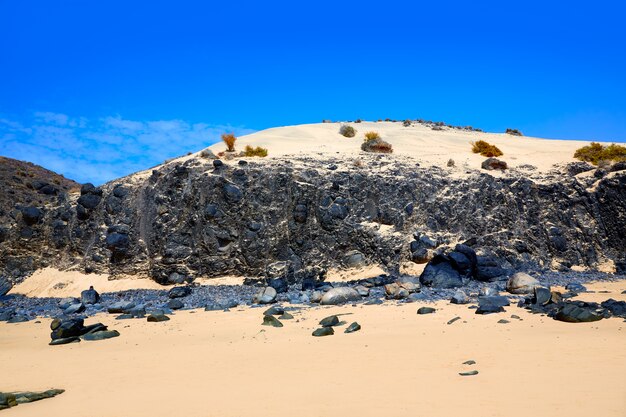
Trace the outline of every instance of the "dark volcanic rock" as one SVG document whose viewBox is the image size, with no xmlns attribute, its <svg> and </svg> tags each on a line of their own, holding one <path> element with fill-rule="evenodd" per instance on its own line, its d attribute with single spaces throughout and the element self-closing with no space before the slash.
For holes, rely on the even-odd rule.
<svg viewBox="0 0 626 417">
<path fill-rule="evenodd" d="M 82 338 L 87 341 L 94 341 L 103 340 L 120 336 L 120 333 L 116 330 L 104 330 L 96 332 L 90 333 L 85 334 Z"/>
<path fill-rule="evenodd" d="M 333 315 L 334 316 L 330 316 L 323 319 L 319 322 L 320 326 L 325 327 L 331 327 L 335 326 L 339 324 L 339 320 L 337 316 Z"/>
<path fill-rule="evenodd" d="M 320 337 L 332 335 L 334 334 L 334 330 L 333 327 L 323 327 L 313 331 L 312 336 L 316 337 Z"/>
<path fill-rule="evenodd" d="M 436 312 L 436 309 L 431 307 L 421 307 L 417 310 L 417 314 L 421 315 L 426 314 L 431 314 Z"/>
<path fill-rule="evenodd" d="M 168 293 L 168 297 L 172 299 L 185 297 L 191 294 L 192 291 L 190 287 L 186 287 L 180 286 L 182 287 L 175 287 L 171 289 Z"/>
<path fill-rule="evenodd" d="M 463 286 L 463 281 L 460 272 L 455 267 L 450 258 L 444 255 L 437 255 L 428 263 L 420 277 L 420 282 L 424 285 L 439 288 L 453 288 Z"/>
<path fill-rule="evenodd" d="M 95 290 L 93 286 L 90 286 L 90 288 L 81 292 L 81 302 L 86 305 L 89 304 L 95 304 L 99 302 L 100 298 L 100 297 L 99 293 Z"/>
<path fill-rule="evenodd" d="M 264 315 L 262 325 L 266 326 L 279 327 L 283 327 L 283 326 L 282 322 L 273 316 L 271 315 Z"/>
<path fill-rule="evenodd" d="M 573 303 L 566 304 L 558 310 L 554 318 L 559 321 L 567 322 L 571 323 L 588 322 L 592 322 L 602 320 L 603 316 L 595 312 L 595 310 L 590 307 L 583 305 L 578 305 Z"/>
<path fill-rule="evenodd" d="M 355 322 L 353 322 L 345 329 L 344 333 L 351 333 L 362 330 L 361 329 L 361 327 L 359 323 Z"/>
<path fill-rule="evenodd" d="M 483 169 L 490 170 L 506 170 L 508 167 L 506 162 L 498 159 L 496 158 L 491 157 L 482 162 L 481 166 Z"/>
</svg>

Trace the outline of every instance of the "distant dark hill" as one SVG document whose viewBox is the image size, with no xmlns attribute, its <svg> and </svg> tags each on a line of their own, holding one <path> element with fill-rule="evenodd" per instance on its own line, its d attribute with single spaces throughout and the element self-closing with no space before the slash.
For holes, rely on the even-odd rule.
<svg viewBox="0 0 626 417">
<path fill-rule="evenodd" d="M 54 172 L 32 163 L 13 159 L 0 156 L 0 221 L 19 209 L 19 206 L 33 206 L 40 207 L 53 202 L 57 200 L 59 196 L 73 190 L 79 190 L 80 184 Z"/>
</svg>

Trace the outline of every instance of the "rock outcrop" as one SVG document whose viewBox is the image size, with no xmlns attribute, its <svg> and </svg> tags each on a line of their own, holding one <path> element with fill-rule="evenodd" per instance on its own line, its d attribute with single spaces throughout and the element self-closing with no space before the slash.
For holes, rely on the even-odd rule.
<svg viewBox="0 0 626 417">
<path fill-rule="evenodd" d="M 336 158 L 317 159 L 301 156 L 214 165 L 211 159 L 193 158 L 171 163 L 97 187 L 87 184 L 71 195 L 64 191 L 49 202 L 39 202 L 32 208 L 17 205 L 0 219 L 0 274 L 13 284 L 42 266 L 79 267 L 88 272 L 148 275 L 161 284 L 192 282 L 196 276 L 246 275 L 266 279 L 281 278 L 270 285 L 282 288 L 284 283 L 306 282 L 307 288 L 314 288 L 325 268 L 375 264 L 394 272 L 405 262 L 426 262 L 433 257 L 443 256 L 452 270 L 435 273 L 432 279 L 443 279 L 446 287 L 456 287 L 466 275 L 489 282 L 508 270 L 530 267 L 565 269 L 577 265 L 592 269 L 601 264 L 626 265 L 626 171 L 614 172 L 600 179 L 572 177 L 566 169 L 549 174 L 532 174 L 510 169 L 497 177 L 476 169 L 463 177 L 451 176 L 445 169 L 420 167 L 409 157 L 367 154 L 359 156 L 360 164 Z M 458 242 L 466 242 L 465 248 L 452 250 Z M 279 270 L 279 277 L 267 276 Z"/>
</svg>

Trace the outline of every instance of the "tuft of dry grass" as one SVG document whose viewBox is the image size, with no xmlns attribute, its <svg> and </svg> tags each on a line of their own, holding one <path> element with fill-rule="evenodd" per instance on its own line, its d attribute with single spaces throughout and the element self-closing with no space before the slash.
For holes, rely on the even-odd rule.
<svg viewBox="0 0 626 417">
<path fill-rule="evenodd" d="M 522 132 L 517 129 L 507 128 L 505 132 L 507 134 L 517 136 L 523 136 Z"/>
<path fill-rule="evenodd" d="M 386 142 L 379 137 L 376 138 L 369 140 L 364 141 L 361 146 L 361 149 L 366 152 L 381 153 L 392 153 L 393 151 L 391 143 Z"/>
<path fill-rule="evenodd" d="M 380 139 L 380 136 L 378 132 L 375 131 L 365 132 L 365 137 L 364 141 L 366 142 L 377 139 Z"/>
<path fill-rule="evenodd" d="M 503 153 L 498 147 L 487 142 L 482 140 L 480 140 L 475 142 L 471 142 L 472 148 L 472 153 L 477 153 L 483 156 L 488 157 L 497 157 L 503 155 Z"/>
<path fill-rule="evenodd" d="M 229 152 L 233 152 L 235 151 L 235 147 L 234 146 L 237 139 L 234 134 L 230 133 L 225 133 L 221 135 L 221 137 L 222 141 L 226 144 L 228 153 Z"/>
<path fill-rule="evenodd" d="M 268 153 L 267 149 L 262 147 L 258 146 L 255 148 L 247 144 L 244 150 L 244 156 L 249 157 L 265 157 L 269 154 Z"/>
<path fill-rule="evenodd" d="M 345 137 L 350 138 L 355 137 L 355 136 L 357 132 L 355 128 L 349 125 L 341 125 L 340 130 L 339 128 L 339 133 Z"/>
<path fill-rule="evenodd" d="M 626 161 L 626 147 L 622 146 L 623 145 L 612 144 L 605 146 L 596 142 L 591 142 L 591 144 L 580 148 L 575 151 L 574 158 L 591 163 L 595 165 L 601 165 L 603 161 L 613 161 L 615 162 Z"/>
</svg>

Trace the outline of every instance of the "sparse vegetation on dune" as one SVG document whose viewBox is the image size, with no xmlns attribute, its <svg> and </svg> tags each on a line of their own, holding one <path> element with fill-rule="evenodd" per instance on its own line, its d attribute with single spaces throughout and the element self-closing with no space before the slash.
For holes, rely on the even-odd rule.
<svg viewBox="0 0 626 417">
<path fill-rule="evenodd" d="M 483 156 L 488 157 L 497 157 L 503 155 L 503 153 L 498 147 L 487 142 L 482 140 L 480 140 L 475 142 L 471 142 L 472 148 L 472 153 L 477 153 Z"/>
<path fill-rule="evenodd" d="M 367 141 L 365 142 L 372 140 L 379 139 L 380 137 L 379 133 L 375 131 L 365 132 L 365 137 L 364 141 Z"/>
<path fill-rule="evenodd" d="M 225 133 L 221 135 L 221 137 L 222 141 L 226 144 L 228 153 L 229 152 L 234 152 L 235 150 L 235 143 L 237 139 L 235 135 L 231 133 Z"/>
<path fill-rule="evenodd" d="M 244 156 L 247 157 L 266 157 L 268 154 L 268 150 L 265 148 L 259 146 L 255 147 L 249 146 L 251 145 L 247 145 L 244 149 Z"/>
<path fill-rule="evenodd" d="M 363 151 L 377 153 L 393 153 L 392 145 L 385 141 L 381 139 L 380 135 L 376 131 L 371 131 L 365 133 L 364 143 L 360 146 Z"/>
<path fill-rule="evenodd" d="M 522 132 L 517 129 L 515 129 L 507 128 L 505 132 L 506 134 L 518 136 L 523 136 Z"/>
<path fill-rule="evenodd" d="M 612 144 L 605 146 L 596 142 L 591 142 L 591 144 L 580 148 L 575 151 L 574 158 L 591 163 L 595 165 L 600 165 L 608 161 L 617 162 L 626 161 L 626 147 L 622 146 L 623 145 Z"/>
<path fill-rule="evenodd" d="M 355 136 L 357 132 L 355 128 L 349 125 L 342 125 L 339 130 L 339 133 L 343 136 L 349 138 L 355 137 Z"/>
<path fill-rule="evenodd" d="M 412 123 L 410 119 L 407 119 L 403 121 L 403 125 L 404 127 L 408 127 L 411 126 Z"/>
</svg>

